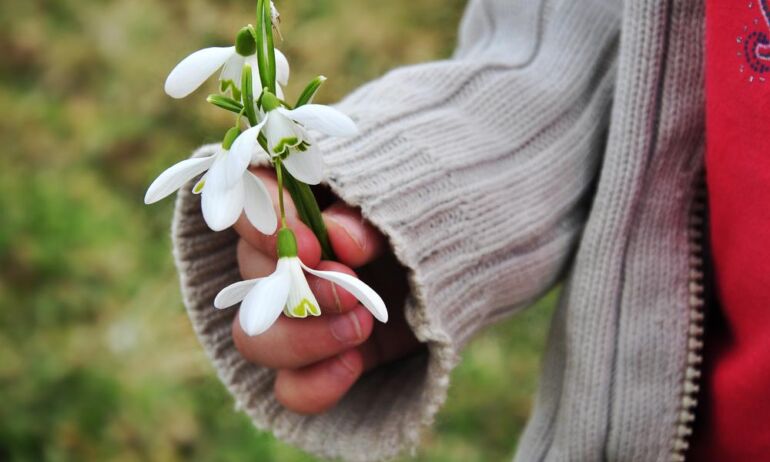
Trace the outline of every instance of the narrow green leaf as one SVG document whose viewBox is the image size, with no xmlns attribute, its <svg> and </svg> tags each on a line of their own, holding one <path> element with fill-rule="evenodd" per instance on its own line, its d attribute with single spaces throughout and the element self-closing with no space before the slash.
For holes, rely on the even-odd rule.
<svg viewBox="0 0 770 462">
<path fill-rule="evenodd" d="M 252 70 L 250 65 L 246 64 L 243 68 L 241 80 L 242 84 L 241 90 L 243 107 L 245 110 L 245 114 L 252 126 L 256 125 L 258 122 L 255 109 L 254 102 L 252 78 Z"/>
<path fill-rule="evenodd" d="M 243 107 L 241 103 L 230 98 L 222 95 L 212 94 L 207 97 L 207 102 L 208 102 L 218 107 L 238 114 L 242 111 Z"/>
<path fill-rule="evenodd" d="M 272 23 L 270 5 L 270 0 L 257 0 L 257 20 L 256 31 L 257 59 L 261 84 L 262 88 L 268 88 L 272 93 L 276 93 L 276 85 L 275 80 L 276 76 L 275 53 L 273 40 Z"/>
<path fill-rule="evenodd" d="M 308 84 L 305 88 L 296 102 L 295 107 L 299 107 L 311 103 L 314 97 L 320 88 L 323 83 L 327 80 L 325 76 L 319 75 Z"/>
</svg>

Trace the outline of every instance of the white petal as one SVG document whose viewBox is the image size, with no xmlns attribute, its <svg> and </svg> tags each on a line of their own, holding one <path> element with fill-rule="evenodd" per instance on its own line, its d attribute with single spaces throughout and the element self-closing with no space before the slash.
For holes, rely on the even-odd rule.
<svg viewBox="0 0 770 462">
<path fill-rule="evenodd" d="M 239 318 L 242 329 L 250 336 L 256 336 L 266 331 L 276 320 L 283 310 L 289 293 L 291 282 L 290 274 L 285 259 L 279 259 L 274 273 L 268 277 L 260 280 L 242 301 Z"/>
<path fill-rule="evenodd" d="M 225 159 L 223 155 L 217 159 L 209 171 L 205 187 L 203 188 L 201 205 L 204 219 L 209 227 L 215 231 L 221 231 L 233 225 L 239 217 L 243 209 L 245 192 L 243 181 L 239 181 L 233 187 L 227 187 L 225 180 Z"/>
<path fill-rule="evenodd" d="M 235 53 L 235 47 L 213 47 L 200 50 L 190 55 L 181 61 L 170 73 L 165 83 L 165 90 L 168 95 L 175 98 L 182 98 L 193 92 Z"/>
<path fill-rule="evenodd" d="M 320 316 L 321 312 L 317 301 L 309 286 L 306 278 L 303 272 L 299 258 L 295 257 L 286 258 L 291 276 L 291 285 L 288 296 L 285 313 L 291 317 L 300 318 L 304 318 L 309 315 L 316 316 Z"/>
<path fill-rule="evenodd" d="M 277 217 L 275 212 L 270 194 L 262 181 L 250 172 L 246 171 L 243 175 L 243 179 L 245 195 L 244 202 L 244 210 L 247 217 L 257 230 L 266 235 L 271 235 L 277 230 Z"/>
<path fill-rule="evenodd" d="M 283 108 L 278 109 L 283 114 L 291 119 L 300 123 L 307 128 L 316 130 L 323 133 L 334 136 L 352 136 L 359 133 L 355 122 L 343 113 L 329 106 L 317 104 L 306 104 L 290 111 Z"/>
<path fill-rule="evenodd" d="M 292 150 L 291 154 L 286 158 L 283 162 L 289 172 L 297 179 L 312 186 L 320 183 L 324 176 L 324 164 L 321 152 L 314 145 L 310 145 L 306 151 Z"/>
<path fill-rule="evenodd" d="M 288 85 L 288 82 L 290 74 L 290 69 L 289 64 L 287 59 L 283 53 L 277 49 L 275 49 L 276 78 L 276 80 L 279 84 L 284 86 Z"/>
<path fill-rule="evenodd" d="M 285 95 L 281 85 L 280 84 L 276 84 L 276 95 L 278 99 L 286 101 L 285 100 Z"/>
<path fill-rule="evenodd" d="M 144 198 L 145 204 L 150 204 L 159 201 L 177 190 L 187 182 L 210 167 L 214 161 L 215 156 L 208 156 L 210 157 L 186 159 L 172 166 L 159 175 L 153 183 L 149 187 Z"/>
<path fill-rule="evenodd" d="M 227 308 L 240 302 L 244 299 L 249 292 L 261 279 L 252 279 L 234 283 L 219 292 L 214 301 L 214 306 L 218 309 L 222 309 Z"/>
<path fill-rule="evenodd" d="M 265 122 L 264 119 L 261 123 L 242 132 L 233 143 L 227 157 L 226 180 L 226 184 L 230 187 L 242 179 L 243 174 L 246 170 L 251 162 L 253 150 L 258 148 L 262 150 L 257 141 L 257 137 Z"/>
<path fill-rule="evenodd" d="M 314 270 L 302 264 L 303 269 L 309 273 L 320 278 L 333 282 L 348 291 L 355 297 L 372 313 L 375 318 L 384 323 L 388 321 L 388 313 L 384 302 L 376 292 L 363 282 L 357 278 L 350 275 L 338 272 Z"/>
<path fill-rule="evenodd" d="M 236 87 L 240 90 L 242 70 L 244 65 L 244 57 L 234 52 L 233 54 L 225 63 L 219 78 L 220 81 L 233 81 Z"/>
</svg>

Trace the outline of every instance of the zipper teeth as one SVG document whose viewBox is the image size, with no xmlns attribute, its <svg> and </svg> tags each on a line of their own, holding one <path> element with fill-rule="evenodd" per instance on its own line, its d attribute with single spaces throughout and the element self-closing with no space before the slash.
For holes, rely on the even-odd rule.
<svg viewBox="0 0 770 462">
<path fill-rule="evenodd" d="M 703 233 L 706 205 L 706 196 L 703 175 L 699 175 L 694 199 L 689 216 L 688 231 L 689 299 L 688 303 L 690 317 L 688 323 L 686 368 L 681 402 L 676 427 L 671 462 L 684 462 L 689 445 L 698 399 L 701 375 L 704 326 L 704 263 L 703 252 L 704 238 Z"/>
</svg>

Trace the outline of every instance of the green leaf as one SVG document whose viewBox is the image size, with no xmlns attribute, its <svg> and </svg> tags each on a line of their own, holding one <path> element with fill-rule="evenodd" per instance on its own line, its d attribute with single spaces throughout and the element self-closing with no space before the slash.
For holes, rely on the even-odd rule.
<svg viewBox="0 0 770 462">
<path fill-rule="evenodd" d="M 321 86 L 327 79 L 324 75 L 319 75 L 308 84 L 305 88 L 296 102 L 295 107 L 299 107 L 311 103 L 314 97 Z"/>
<path fill-rule="evenodd" d="M 234 113 L 240 114 L 243 109 L 243 107 L 241 103 L 231 98 L 222 95 L 212 94 L 207 97 L 207 102 L 208 102 L 216 106 Z"/>
</svg>

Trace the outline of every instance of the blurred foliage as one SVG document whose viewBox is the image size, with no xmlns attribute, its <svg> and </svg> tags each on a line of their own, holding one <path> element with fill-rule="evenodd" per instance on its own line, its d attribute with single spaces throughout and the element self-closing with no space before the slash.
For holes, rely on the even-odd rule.
<svg viewBox="0 0 770 462">
<path fill-rule="evenodd" d="M 183 158 L 200 143 L 218 140 L 232 119 L 202 101 L 215 82 L 184 101 L 173 101 L 161 89 L 167 72 L 186 54 L 204 46 L 229 44 L 238 28 L 252 20 L 254 2 L 198 0 L 30 0 L 0 2 L 0 139 L 3 153 L 0 158 L 0 460 L 23 461 L 219 460 L 304 461 L 314 459 L 255 430 L 246 417 L 233 411 L 233 402 L 219 382 L 196 341 L 182 307 L 170 253 L 169 226 L 172 200 L 148 208 L 141 204 L 145 187 L 163 168 Z M 318 100 L 327 103 L 395 66 L 449 56 L 452 49 L 463 0 L 279 0 L 286 40 L 279 46 L 291 59 L 293 77 L 288 94 L 296 94 L 316 72 L 331 76 Z M 541 306 L 492 329 L 472 343 L 454 374 L 450 397 L 418 455 L 420 461 L 470 461 L 508 459 L 528 412 L 552 300 L 545 300 Z"/>
</svg>

